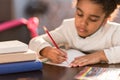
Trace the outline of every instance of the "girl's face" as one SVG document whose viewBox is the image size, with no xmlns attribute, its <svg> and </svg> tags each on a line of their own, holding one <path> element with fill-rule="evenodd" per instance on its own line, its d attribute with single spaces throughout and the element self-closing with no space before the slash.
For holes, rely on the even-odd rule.
<svg viewBox="0 0 120 80">
<path fill-rule="evenodd" d="M 80 0 L 77 5 L 76 9 L 75 22 L 76 28 L 79 35 L 79 36 L 84 38 L 91 35 L 97 31 L 104 23 L 105 25 L 105 23 L 107 19 L 106 17 L 105 19 L 105 13 L 103 11 L 102 6 L 94 3 L 89 0 Z"/>
</svg>

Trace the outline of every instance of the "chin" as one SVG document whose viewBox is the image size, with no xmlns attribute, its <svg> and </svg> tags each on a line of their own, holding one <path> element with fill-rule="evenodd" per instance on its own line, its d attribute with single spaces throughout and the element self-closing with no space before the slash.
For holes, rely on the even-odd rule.
<svg viewBox="0 0 120 80">
<path fill-rule="evenodd" d="M 78 35 L 80 36 L 79 37 L 84 38 L 88 37 L 86 36 Z"/>
<path fill-rule="evenodd" d="M 86 38 L 87 36 L 88 35 L 78 33 L 79 37 Z"/>
</svg>

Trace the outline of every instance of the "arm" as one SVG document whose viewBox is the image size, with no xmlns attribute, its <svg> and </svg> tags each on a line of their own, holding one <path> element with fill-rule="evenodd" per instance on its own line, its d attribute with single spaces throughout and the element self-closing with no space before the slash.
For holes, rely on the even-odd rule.
<svg viewBox="0 0 120 80">
<path fill-rule="evenodd" d="M 120 25 L 117 26 L 119 27 L 115 30 L 113 35 L 112 36 L 112 41 L 111 39 L 112 46 L 110 48 L 106 49 L 104 49 L 105 54 L 108 60 L 108 63 L 111 64 L 120 63 Z"/>
<path fill-rule="evenodd" d="M 103 62 L 106 62 L 110 64 L 117 63 L 119 63 L 120 61 L 120 36 L 119 38 L 120 32 L 120 28 L 119 24 L 118 27 L 114 26 L 113 25 L 113 29 L 112 27 L 110 31 L 108 35 L 107 33 L 108 38 L 107 36 L 107 40 L 110 40 L 106 42 L 109 42 L 104 44 L 108 46 L 104 48 L 99 51 L 89 54 L 85 56 L 76 58 L 71 64 L 71 66 L 76 66 L 74 67 L 79 66 L 83 66 L 87 65 L 92 64 Z"/>
<path fill-rule="evenodd" d="M 53 62 L 58 63 L 60 63 L 66 60 L 66 53 L 59 49 L 54 48 L 52 44 L 50 39 L 49 39 L 48 35 L 44 34 L 44 35 L 39 36 L 32 39 L 29 44 L 29 48 L 35 51 L 36 51 L 38 56 L 42 56 L 49 59 Z M 55 30 L 50 32 L 50 33 L 55 41 L 56 41 L 57 44 L 64 43 L 65 41 L 65 39 L 63 35 L 64 35 L 64 32 L 61 32 L 65 30 L 61 30 L 65 28 L 60 27 L 59 28 Z"/>
</svg>

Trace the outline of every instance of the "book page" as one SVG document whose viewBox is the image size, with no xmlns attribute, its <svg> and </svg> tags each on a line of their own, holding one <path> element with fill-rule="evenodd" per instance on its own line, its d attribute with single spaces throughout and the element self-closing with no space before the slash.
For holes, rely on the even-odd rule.
<svg viewBox="0 0 120 80">
<path fill-rule="evenodd" d="M 44 63 L 58 66 L 71 67 L 69 65 L 74 59 L 75 58 L 79 56 L 81 56 L 85 55 L 85 54 L 77 50 L 71 49 L 66 51 L 67 53 L 67 57 L 68 57 L 67 61 L 64 61 L 64 62 L 60 64 L 56 64 L 49 61 L 43 61 Z"/>
</svg>

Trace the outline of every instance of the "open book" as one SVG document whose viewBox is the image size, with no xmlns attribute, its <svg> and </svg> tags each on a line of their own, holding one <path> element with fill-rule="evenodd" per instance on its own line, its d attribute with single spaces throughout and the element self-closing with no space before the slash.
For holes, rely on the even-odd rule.
<svg viewBox="0 0 120 80">
<path fill-rule="evenodd" d="M 82 80 L 120 80 L 120 69 L 114 68 L 108 68 L 94 67 L 84 67 L 75 77 L 75 79 Z"/>
<path fill-rule="evenodd" d="M 68 57 L 67 61 L 62 62 L 64 63 L 58 64 L 53 63 L 46 59 L 47 60 L 44 59 L 39 60 L 43 62 L 44 62 L 44 63 L 58 66 L 71 67 L 69 65 L 74 59 L 75 58 L 79 56 L 81 56 L 85 55 L 85 54 L 79 51 L 74 49 L 71 49 L 66 51 L 67 53 L 67 57 Z"/>
</svg>

